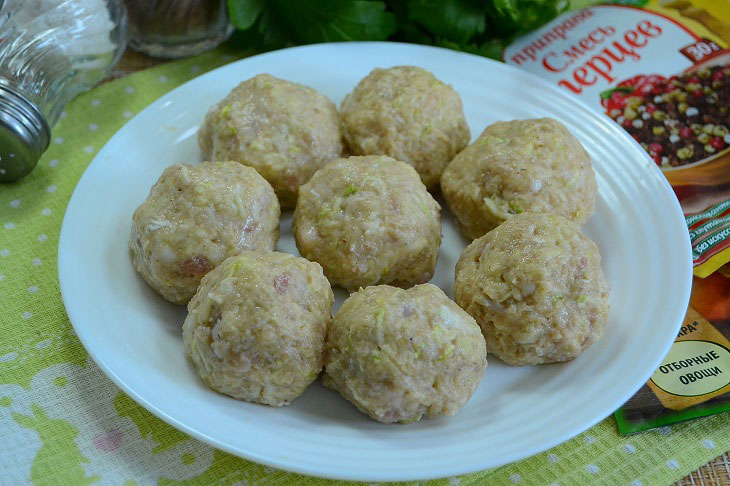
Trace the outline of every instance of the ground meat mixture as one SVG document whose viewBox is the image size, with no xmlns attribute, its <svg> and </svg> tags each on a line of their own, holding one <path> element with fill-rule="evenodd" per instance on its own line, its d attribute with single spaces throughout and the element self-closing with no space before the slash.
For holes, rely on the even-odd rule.
<svg viewBox="0 0 730 486">
<path fill-rule="evenodd" d="M 430 280 L 433 275 L 439 251 L 441 235 L 440 206 L 427 191 L 415 169 L 405 163 L 383 155 L 371 156 L 355 156 L 330 162 L 301 187 L 293 221 L 293 229 L 297 247 L 304 257 L 321 264 L 330 282 L 352 291 L 371 285 L 389 284 L 406 288 Z"/>
<path fill-rule="evenodd" d="M 433 417 L 454 415 L 471 397 L 484 375 L 487 364 L 485 341 L 476 322 L 436 286 L 425 284 L 404 290 L 386 285 L 371 286 L 354 293 L 344 302 L 327 331 L 325 354 L 326 374 L 323 381 L 324 385 L 336 389 L 348 400 L 373 419 L 383 423 L 412 423 L 426 416 Z"/>
<path fill-rule="evenodd" d="M 351 93 L 344 98 L 340 109 L 343 134 L 352 155 L 386 155 L 407 163 L 415 168 L 427 188 L 432 189 L 438 184 L 441 174 L 451 159 L 469 143 L 470 134 L 459 95 L 452 87 L 435 78 L 433 74 L 421 68 L 410 66 L 398 66 L 387 69 L 376 68 L 368 76 L 361 80 Z"/>
<path fill-rule="evenodd" d="M 224 99 L 209 110 L 198 132 L 198 141 L 204 158 L 211 160 L 232 160 L 255 169 L 271 184 L 283 209 L 295 207 L 299 187 L 327 162 L 342 155 L 343 143 L 340 131 L 340 121 L 335 105 L 323 95 L 311 88 L 265 74 L 260 74 L 239 84 Z"/>
<path fill-rule="evenodd" d="M 534 213 L 521 213 L 513 216 L 485 235 L 473 241 L 462 253 L 455 268 L 454 300 L 478 322 L 485 337 L 488 351 L 506 363 L 518 366 L 567 361 L 575 358 L 600 338 L 608 318 L 609 304 L 609 288 L 601 267 L 601 258 L 596 244 L 583 234 L 577 224 L 558 215 Z"/>
<path fill-rule="evenodd" d="M 289 254 L 266 251 L 247 251 L 227 259 L 203 278 L 198 291 L 188 305 L 188 315 L 183 325 L 183 340 L 186 354 L 192 361 L 201 380 L 214 390 L 242 400 L 274 406 L 286 405 L 299 396 L 317 377 L 322 369 L 326 330 L 330 326 L 333 292 L 319 265 Z"/>
<path fill-rule="evenodd" d="M 547 118 L 495 122 L 486 128 L 481 135 L 454 158 L 443 173 L 441 180 L 442 193 L 463 234 L 470 239 L 478 238 L 514 215 L 524 212 L 533 212 L 559 214 L 583 225 L 593 214 L 598 191 L 589 155 L 578 140 L 559 121 Z"/>
<path fill-rule="evenodd" d="M 204 162 L 198 165 L 174 164 L 166 168 L 150 192 L 149 196 L 134 212 L 128 245 L 134 267 L 148 284 L 168 301 L 178 304 L 185 304 L 193 297 L 203 276 L 228 257 L 252 250 L 274 250 L 280 235 L 279 223 L 280 207 L 271 185 L 255 170 L 232 161 L 220 162 Z"/>
</svg>

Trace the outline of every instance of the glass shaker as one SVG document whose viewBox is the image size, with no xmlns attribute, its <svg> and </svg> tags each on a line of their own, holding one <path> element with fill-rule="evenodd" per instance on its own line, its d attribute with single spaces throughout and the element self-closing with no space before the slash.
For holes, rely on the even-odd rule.
<svg viewBox="0 0 730 486">
<path fill-rule="evenodd" d="M 125 0 L 129 16 L 129 45 L 132 49 L 154 57 L 171 58 L 179 58 L 198 54 L 215 47 L 227 39 L 234 30 L 229 21 L 226 0 Z"/>
<path fill-rule="evenodd" d="M 120 0 L 0 0 L 0 182 L 16 180 L 30 172 L 49 144 L 51 131 L 66 104 L 79 93 L 89 89 L 107 76 L 126 46 L 126 11 Z"/>
</svg>

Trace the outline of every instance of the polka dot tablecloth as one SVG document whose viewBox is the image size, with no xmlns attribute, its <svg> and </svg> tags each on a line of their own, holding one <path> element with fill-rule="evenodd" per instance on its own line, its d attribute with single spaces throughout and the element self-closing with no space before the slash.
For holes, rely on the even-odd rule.
<svg viewBox="0 0 730 486">
<path fill-rule="evenodd" d="M 161 95 L 198 74 L 234 59 L 221 50 L 198 57 L 168 64 L 117 80 L 85 93 L 69 104 L 54 132 L 53 141 L 34 172 L 20 182 L 0 185 L 0 394 L 0 484 L 74 485 L 213 484 L 243 485 L 274 484 L 335 485 L 339 482 L 296 475 L 236 458 L 189 437 L 155 418 L 120 391 L 94 364 L 74 334 L 61 301 L 56 266 L 58 238 L 64 211 L 77 181 L 98 150 L 132 116 Z M 670 483 L 730 449 L 730 415 L 720 414 L 623 438 L 619 436 L 612 416 L 574 439 L 531 458 L 493 470 L 427 482 L 434 485 L 533 484 L 585 485 L 594 484 L 643 486 Z"/>
</svg>

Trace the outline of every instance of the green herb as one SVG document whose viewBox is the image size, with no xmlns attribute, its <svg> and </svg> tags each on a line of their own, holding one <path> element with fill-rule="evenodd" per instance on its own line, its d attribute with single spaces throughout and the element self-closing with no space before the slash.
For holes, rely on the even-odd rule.
<svg viewBox="0 0 730 486">
<path fill-rule="evenodd" d="M 567 0 L 389 0 L 385 1 L 363 0 L 311 0 L 307 2 L 292 2 L 281 0 L 228 0 L 228 8 L 232 24 L 239 30 L 237 37 L 242 44 L 260 50 L 275 49 L 291 45 L 338 41 L 392 40 L 434 45 L 494 58 L 501 58 L 502 49 L 517 36 L 530 31 L 551 20 L 568 7 Z"/>
<path fill-rule="evenodd" d="M 322 219 L 328 215 L 331 211 L 331 209 L 328 204 L 324 204 L 321 208 L 317 215 L 318 219 Z"/>
<path fill-rule="evenodd" d="M 519 204 L 514 201 L 509 201 L 508 205 L 512 213 L 517 214 L 522 213 L 523 211 Z"/>
<path fill-rule="evenodd" d="M 385 313 L 385 308 L 381 306 L 375 314 L 376 324 L 377 325 L 379 326 L 383 324 L 384 317 Z"/>
<path fill-rule="evenodd" d="M 225 269 L 224 273 L 224 277 L 231 277 L 240 272 L 243 266 L 242 262 L 239 260 L 235 260 Z"/>
<path fill-rule="evenodd" d="M 568 2 L 564 0 L 493 0 L 485 2 L 493 20 L 489 25 L 498 35 L 512 35 L 526 33 L 540 26 L 554 18 L 568 7 Z"/>
<path fill-rule="evenodd" d="M 228 1 L 228 7 L 230 19 L 233 25 L 242 30 L 250 28 L 255 22 L 267 3 L 267 0 L 246 0 L 242 1 Z"/>
<path fill-rule="evenodd" d="M 453 352 L 455 348 L 456 347 L 452 344 L 448 344 L 444 349 L 439 357 L 436 361 L 440 362 L 446 360 Z"/>
<path fill-rule="evenodd" d="M 449 39 L 455 43 L 466 43 L 472 37 L 485 31 L 486 23 L 486 18 L 484 6 L 485 2 L 481 1 L 458 0 L 454 1 L 430 0 L 412 0 L 408 2 L 408 15 L 410 19 L 418 23 L 438 38 Z"/>
<path fill-rule="evenodd" d="M 555 294 L 551 296 L 550 299 L 553 305 L 557 304 L 558 303 L 564 299 L 566 297 L 563 295 Z"/>
<path fill-rule="evenodd" d="M 358 188 L 353 185 L 355 184 L 350 183 L 346 188 L 344 193 L 344 197 L 347 197 L 354 194 L 358 192 Z"/>
<path fill-rule="evenodd" d="M 281 0 L 228 0 L 228 8 L 232 24 L 242 32 L 241 42 L 258 49 L 274 49 L 289 45 L 341 41 L 372 40 L 384 40 L 395 33 L 397 26 L 396 17 L 391 13 L 386 11 L 385 3 L 380 1 L 344 0 L 335 1 L 321 0 L 311 0 L 307 2 L 293 2 Z"/>
<path fill-rule="evenodd" d="M 417 345 L 417 344 L 413 342 L 411 342 L 411 346 L 414 353 L 416 359 L 420 359 L 421 355 L 421 349 L 423 346 L 422 342 Z"/>
</svg>

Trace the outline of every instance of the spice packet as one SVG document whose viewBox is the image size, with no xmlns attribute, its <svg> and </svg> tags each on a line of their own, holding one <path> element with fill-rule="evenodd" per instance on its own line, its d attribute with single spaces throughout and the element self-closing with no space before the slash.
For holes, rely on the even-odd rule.
<svg viewBox="0 0 730 486">
<path fill-rule="evenodd" d="M 615 414 L 620 432 L 626 434 L 702 416 L 730 410 L 730 298 L 730 265 L 726 265 L 705 279 L 694 277 L 690 306 L 675 343 L 649 381 L 625 404 Z"/>
<path fill-rule="evenodd" d="M 650 380 L 616 414 L 620 432 L 626 434 L 687 419 L 730 410 L 730 264 L 730 159 L 730 8 L 725 0 L 627 0 L 615 3 L 593 5 L 566 12 L 541 28 L 517 39 L 503 51 L 503 61 L 547 79 L 619 124 L 645 149 L 647 157 L 660 168 L 676 193 L 684 212 L 692 246 L 694 276 L 690 307 L 675 343 Z"/>
</svg>

